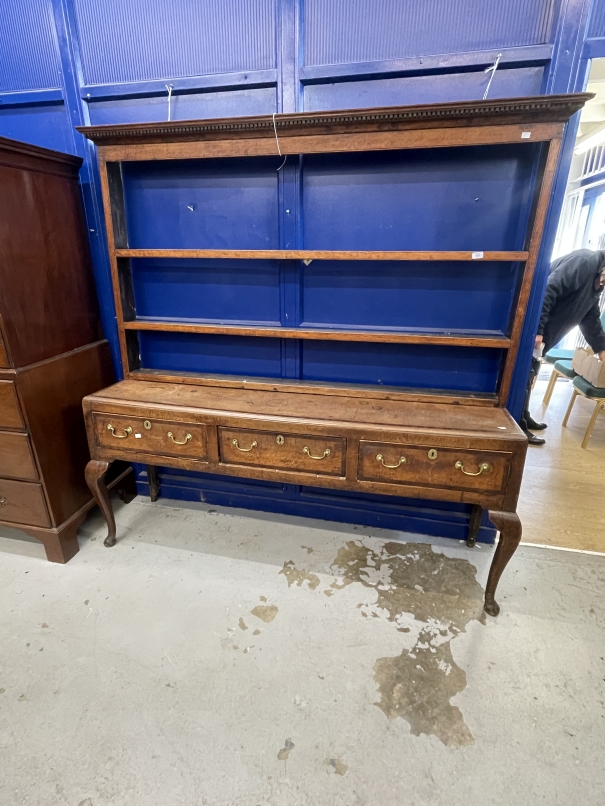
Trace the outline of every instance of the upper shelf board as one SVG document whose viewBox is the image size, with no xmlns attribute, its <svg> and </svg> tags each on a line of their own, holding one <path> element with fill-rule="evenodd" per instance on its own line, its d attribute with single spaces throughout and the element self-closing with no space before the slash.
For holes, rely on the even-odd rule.
<svg viewBox="0 0 605 806">
<path fill-rule="evenodd" d="M 323 112 L 283 114 L 198 120 L 90 126 L 77 127 L 78 131 L 100 146 L 126 146 L 152 144 L 181 143 L 194 141 L 256 139 L 293 137 L 344 134 L 382 133 L 420 129 L 460 128 L 495 126 L 564 123 L 589 100 L 595 96 L 591 92 L 518 98 L 455 102 L 435 104 Z"/>
</svg>

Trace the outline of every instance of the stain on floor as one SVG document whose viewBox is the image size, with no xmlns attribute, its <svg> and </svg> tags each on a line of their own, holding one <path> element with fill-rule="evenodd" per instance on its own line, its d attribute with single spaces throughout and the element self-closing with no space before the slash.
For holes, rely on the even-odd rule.
<svg viewBox="0 0 605 806">
<path fill-rule="evenodd" d="M 318 576 L 304 570 L 300 570 L 295 567 L 294 561 L 290 560 L 285 562 L 283 568 L 279 573 L 285 575 L 288 581 L 288 586 L 297 585 L 301 588 L 305 580 L 308 584 L 308 586 L 312 591 L 319 586 L 320 580 Z"/>
<path fill-rule="evenodd" d="M 344 776 L 349 768 L 341 759 L 337 758 L 325 758 L 324 763 L 328 768 L 328 772 L 332 772 L 338 775 Z"/>
<path fill-rule="evenodd" d="M 273 605 L 257 605 L 251 610 L 251 614 L 262 620 L 263 622 L 268 623 L 272 622 L 275 618 L 278 612 L 277 606 Z"/>
<path fill-rule="evenodd" d="M 283 761 L 287 760 L 291 751 L 295 746 L 295 745 L 289 738 L 285 740 L 284 747 L 278 752 L 277 756 L 278 760 Z"/>
<path fill-rule="evenodd" d="M 450 703 L 451 698 L 466 688 L 466 674 L 453 660 L 450 643 L 473 619 L 485 623 L 483 604 L 484 591 L 476 579 L 476 569 L 469 561 L 452 558 L 434 551 L 430 544 L 388 542 L 375 550 L 358 541 L 348 541 L 338 552 L 332 566 L 337 576 L 329 587 L 335 592 L 355 583 L 376 591 L 376 601 L 358 604 L 362 617 L 385 618 L 394 624 L 400 633 L 410 633 L 410 627 L 403 623 L 410 615 L 423 624 L 412 648 L 403 648 L 400 656 L 377 658 L 373 668 L 380 698 L 376 704 L 389 719 L 401 718 L 409 722 L 412 735 L 436 735 L 446 746 L 455 747 L 473 744 L 474 738 L 459 708 Z M 289 586 L 295 582 L 299 584 L 315 575 L 296 569 L 290 560 L 280 572 L 286 574 Z"/>
</svg>

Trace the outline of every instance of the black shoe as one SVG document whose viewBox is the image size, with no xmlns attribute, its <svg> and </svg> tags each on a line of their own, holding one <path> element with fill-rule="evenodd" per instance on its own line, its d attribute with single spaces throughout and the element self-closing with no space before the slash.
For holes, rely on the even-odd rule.
<svg viewBox="0 0 605 806">
<path fill-rule="evenodd" d="M 525 417 L 526 424 L 529 429 L 536 430 L 543 430 L 548 427 L 546 423 L 538 423 L 530 415 Z"/>
<path fill-rule="evenodd" d="M 523 430 L 526 435 L 528 439 L 528 444 L 537 446 L 545 444 L 546 440 L 542 438 L 538 437 L 534 434 L 527 430 L 523 429 Z"/>
</svg>

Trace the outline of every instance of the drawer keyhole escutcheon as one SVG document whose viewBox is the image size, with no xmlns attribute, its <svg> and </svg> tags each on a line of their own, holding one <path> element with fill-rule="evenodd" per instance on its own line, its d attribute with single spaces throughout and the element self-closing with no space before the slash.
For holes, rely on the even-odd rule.
<svg viewBox="0 0 605 806">
<path fill-rule="evenodd" d="M 148 430 L 152 429 L 151 428 L 151 423 L 149 420 L 145 420 L 143 424 L 145 429 Z"/>
<path fill-rule="evenodd" d="M 120 439 L 124 439 L 128 437 L 132 433 L 132 429 L 130 426 L 125 428 L 123 434 L 117 434 L 112 424 L 107 424 L 107 428 L 114 437 Z"/>
<path fill-rule="evenodd" d="M 434 460 L 438 457 L 438 453 L 436 449 L 430 449 L 428 452 L 428 457 L 430 460 Z"/>
<path fill-rule="evenodd" d="M 385 468 L 394 469 L 398 468 L 401 465 L 405 464 L 407 460 L 405 456 L 401 456 L 397 464 L 391 465 L 385 463 L 384 458 L 382 454 L 378 454 L 376 457 L 376 461 L 383 465 Z"/>
<path fill-rule="evenodd" d="M 307 455 L 310 458 L 316 460 L 321 460 L 329 456 L 331 452 L 329 448 L 325 449 L 321 456 L 315 456 L 310 453 L 310 449 L 306 445 L 303 449 L 303 453 Z"/>
<path fill-rule="evenodd" d="M 191 439 L 192 441 L 192 435 L 189 433 L 187 433 L 185 438 L 183 441 L 179 441 L 175 439 L 173 434 L 170 430 L 167 435 L 175 444 L 180 445 L 184 445 L 190 441 Z"/>
<path fill-rule="evenodd" d="M 0 497 L 0 508 L 2 508 L 8 504 L 8 501 L 4 496 Z"/>
<path fill-rule="evenodd" d="M 458 460 L 455 465 L 455 469 L 460 469 L 465 475 L 472 476 L 479 476 L 484 472 L 488 472 L 491 470 L 491 466 L 487 463 L 483 463 L 479 465 L 479 470 L 476 472 L 466 471 L 462 462 Z"/>
<path fill-rule="evenodd" d="M 258 446 L 258 444 L 256 440 L 254 440 L 249 448 L 243 448 L 239 446 L 238 441 L 235 437 L 232 441 L 232 444 L 240 451 L 245 452 L 249 452 L 251 451 Z"/>
<path fill-rule="evenodd" d="M 278 435 L 276 439 L 276 443 L 279 445 L 283 445 L 285 441 L 284 437 L 282 435 Z"/>
</svg>

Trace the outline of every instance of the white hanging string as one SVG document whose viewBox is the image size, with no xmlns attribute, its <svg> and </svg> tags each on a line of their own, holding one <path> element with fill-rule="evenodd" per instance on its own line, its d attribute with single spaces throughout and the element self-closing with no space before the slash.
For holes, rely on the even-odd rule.
<svg viewBox="0 0 605 806">
<path fill-rule="evenodd" d="M 170 123 L 171 119 L 171 96 L 173 88 L 173 84 L 168 84 L 170 85 L 165 85 L 168 92 L 168 112 L 167 119 Z"/>
<path fill-rule="evenodd" d="M 484 93 L 483 100 L 486 100 L 496 71 L 498 67 L 502 55 L 501 53 L 497 55 L 496 61 L 483 72 L 487 73 L 491 73 L 487 86 Z"/>
<path fill-rule="evenodd" d="M 277 133 L 275 117 L 276 113 L 274 112 L 272 116 L 274 131 L 276 142 L 277 147 L 279 156 L 282 156 Z M 279 172 L 284 166 L 286 162 L 288 155 L 284 155 L 284 158 L 282 163 L 277 170 Z"/>
</svg>

